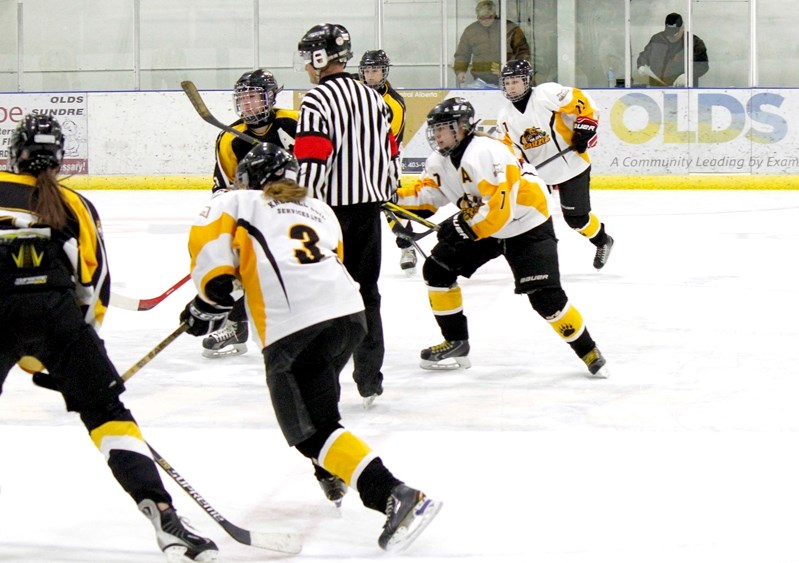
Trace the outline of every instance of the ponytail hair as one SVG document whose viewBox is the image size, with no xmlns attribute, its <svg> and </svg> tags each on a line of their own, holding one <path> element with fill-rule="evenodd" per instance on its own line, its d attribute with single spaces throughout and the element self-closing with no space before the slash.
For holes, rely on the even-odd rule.
<svg viewBox="0 0 799 563">
<path fill-rule="evenodd" d="M 62 194 L 61 188 L 63 187 L 58 180 L 59 167 L 53 167 L 41 171 L 36 174 L 36 184 L 31 196 L 31 206 L 33 211 L 38 217 L 39 222 L 47 225 L 56 230 L 64 229 L 71 214 Z"/>
<path fill-rule="evenodd" d="M 296 202 L 301 200 L 307 196 L 307 187 L 299 185 L 294 180 L 282 179 L 276 181 L 270 182 L 265 185 L 263 189 L 264 194 L 279 202 Z"/>
</svg>

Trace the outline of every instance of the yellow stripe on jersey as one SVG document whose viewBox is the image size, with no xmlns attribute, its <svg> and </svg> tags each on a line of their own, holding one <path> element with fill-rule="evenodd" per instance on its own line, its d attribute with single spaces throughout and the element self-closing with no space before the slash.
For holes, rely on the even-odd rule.
<svg viewBox="0 0 799 563">
<path fill-rule="evenodd" d="M 339 240 L 341 241 L 338 241 L 337 249 L 336 251 L 340 261 L 343 263 L 344 257 L 344 250 L 343 241 Z"/>
<path fill-rule="evenodd" d="M 249 318 L 256 331 L 261 337 L 261 342 L 266 342 L 267 319 L 266 314 L 267 309 L 258 271 L 258 257 L 255 251 L 252 239 L 246 229 L 240 228 L 236 231 L 233 243 L 233 248 L 239 248 L 239 270 L 238 274 L 245 291 L 245 297 L 249 311 Z"/>
<path fill-rule="evenodd" d="M 343 429 L 338 429 L 327 439 L 320 452 L 318 462 L 326 470 L 342 479 L 347 485 L 357 490 L 357 482 L 364 468 L 377 457 L 367 444 L 347 430 Z"/>
<path fill-rule="evenodd" d="M 226 132 L 221 135 L 217 148 L 218 154 L 218 160 L 223 171 L 227 177 L 231 182 L 235 177 L 235 173 L 238 163 L 238 159 L 233 149 L 233 142 L 237 137 L 231 133 Z M 247 124 L 242 122 L 232 125 L 233 128 L 243 133 L 247 133 Z"/>
<path fill-rule="evenodd" d="M 537 183 L 527 180 L 523 175 L 520 180 L 519 189 L 517 197 L 517 203 L 521 206 L 531 207 L 537 210 L 545 219 L 550 217 L 549 202 L 546 194 Z"/>
<path fill-rule="evenodd" d="M 91 431 L 90 436 L 96 447 L 99 449 L 106 459 L 108 459 L 112 450 L 124 450 L 138 453 L 150 458 L 150 453 L 139 428 L 135 422 L 129 421 L 110 421 Z"/>
<path fill-rule="evenodd" d="M 94 287 L 97 284 L 108 283 L 107 270 L 101 239 L 99 217 L 97 221 L 77 193 L 68 188 L 59 190 L 67 204 L 73 212 L 79 224 L 78 242 L 80 263 L 80 285 Z M 94 318 L 98 324 L 102 324 L 108 305 L 98 298 L 94 305 Z M 94 291 L 101 291 L 98 287 Z"/>
<path fill-rule="evenodd" d="M 597 235 L 601 227 L 601 224 L 599 220 L 593 213 L 589 213 L 589 222 L 584 226 L 576 230 L 584 236 L 590 239 Z"/>
<path fill-rule="evenodd" d="M 434 315 L 442 316 L 454 314 L 462 311 L 463 303 L 461 289 L 457 284 L 449 288 L 438 288 L 428 286 L 428 294 L 431 307 Z"/>
<path fill-rule="evenodd" d="M 397 196 L 402 201 L 401 206 L 406 209 L 413 211 L 418 211 L 422 210 L 434 213 L 439 209 L 435 206 L 427 203 L 424 204 L 420 203 L 420 193 L 425 190 L 430 189 L 439 190 L 439 186 L 433 177 L 424 177 L 416 180 L 411 187 L 400 187 L 397 192 Z"/>
<path fill-rule="evenodd" d="M 579 311 L 568 303 L 565 308 L 558 314 L 551 318 L 546 319 L 557 333 L 567 342 L 571 342 L 579 338 L 585 329 L 583 319 Z"/>
<path fill-rule="evenodd" d="M 189 239 L 189 251 L 192 258 L 190 268 L 193 271 L 196 265 L 196 258 L 208 243 L 216 239 L 222 234 L 229 234 L 232 238 L 235 234 L 237 219 L 226 213 L 222 213 L 217 219 L 205 225 L 200 226 L 196 225 L 191 227 Z"/>
</svg>

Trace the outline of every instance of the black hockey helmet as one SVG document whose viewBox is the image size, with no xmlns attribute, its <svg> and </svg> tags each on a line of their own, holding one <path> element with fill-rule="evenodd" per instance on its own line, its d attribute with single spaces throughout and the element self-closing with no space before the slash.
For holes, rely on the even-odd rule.
<svg viewBox="0 0 799 563">
<path fill-rule="evenodd" d="M 474 107 L 466 98 L 460 97 L 452 97 L 444 100 L 431 109 L 426 118 L 427 128 L 427 136 L 428 142 L 432 148 L 444 156 L 448 156 L 459 143 L 456 143 L 453 147 L 445 148 L 440 148 L 435 139 L 435 130 L 436 126 L 449 123 L 455 133 L 458 128 L 464 129 L 467 135 L 473 133 L 477 124 Z"/>
<path fill-rule="evenodd" d="M 533 83 L 533 69 L 531 63 L 525 60 L 512 60 L 505 63 L 502 68 L 500 74 L 500 86 L 505 97 L 513 103 L 521 99 L 531 90 Z M 523 93 L 515 95 L 510 95 L 506 92 L 504 81 L 508 78 L 522 78 L 525 86 Z"/>
<path fill-rule="evenodd" d="M 277 96 L 283 87 L 278 85 L 273 73 L 263 67 L 243 74 L 235 84 L 233 94 L 235 111 L 244 122 L 250 125 L 264 125 L 271 115 Z M 252 93 L 258 94 L 263 102 L 263 107 L 253 107 Z"/>
<path fill-rule="evenodd" d="M 352 58 L 352 51 L 350 34 L 342 25 L 326 23 L 314 26 L 304 34 L 298 44 L 298 55 L 306 64 L 311 63 L 316 70 L 325 68 L 331 62 L 338 61 L 346 63 Z"/>
<path fill-rule="evenodd" d="M 64 137 L 59 122 L 50 115 L 27 114 L 18 124 L 11 134 L 9 142 L 9 157 L 8 166 L 11 171 L 22 173 L 37 174 L 48 169 L 57 168 L 62 164 L 63 158 Z"/>
<path fill-rule="evenodd" d="M 298 163 L 293 155 L 277 145 L 264 142 L 252 148 L 238 164 L 236 170 L 236 184 L 239 189 L 262 189 L 265 184 L 284 179 L 297 181 Z"/>
<path fill-rule="evenodd" d="M 366 83 L 364 74 L 365 68 L 373 68 L 382 70 L 382 79 L 378 84 L 369 86 L 376 88 L 382 88 L 385 84 L 389 73 L 390 59 L 382 48 L 381 50 L 369 50 L 365 52 L 360 61 L 359 66 L 359 75 L 362 82 Z"/>
</svg>

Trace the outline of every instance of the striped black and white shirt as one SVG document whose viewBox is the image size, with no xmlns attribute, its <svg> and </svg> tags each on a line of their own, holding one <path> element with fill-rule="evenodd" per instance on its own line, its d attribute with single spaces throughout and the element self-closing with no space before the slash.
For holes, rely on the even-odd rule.
<svg viewBox="0 0 799 563">
<path fill-rule="evenodd" d="M 360 83 L 344 72 L 323 77 L 318 85 L 305 94 L 300 106 L 294 153 L 299 163 L 298 183 L 309 188 L 311 195 L 333 206 L 387 201 L 398 186 L 399 176 L 398 147 L 390 126 L 390 110 L 377 91 Z"/>
</svg>

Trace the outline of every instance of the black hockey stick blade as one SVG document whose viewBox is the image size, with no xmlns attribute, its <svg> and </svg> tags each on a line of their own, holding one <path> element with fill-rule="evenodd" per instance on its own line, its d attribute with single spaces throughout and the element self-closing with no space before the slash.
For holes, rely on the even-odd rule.
<svg viewBox="0 0 799 563">
<path fill-rule="evenodd" d="M 401 221 L 393 212 L 384 206 L 382 210 L 389 222 L 390 227 L 395 236 L 413 243 L 425 237 L 436 230 L 435 228 L 430 228 L 422 232 L 415 232 L 403 225 Z"/>
<path fill-rule="evenodd" d="M 577 148 L 573 145 L 570 146 L 554 155 L 548 158 L 542 162 L 538 164 L 534 164 L 535 167 L 538 168 L 542 167 L 559 158 L 570 152 L 575 150 Z"/>
<path fill-rule="evenodd" d="M 181 82 L 181 87 L 186 94 L 195 109 L 204 121 L 220 129 L 230 133 L 254 145 L 260 144 L 259 140 L 228 125 L 221 122 L 210 112 L 193 82 L 188 80 Z"/>
<path fill-rule="evenodd" d="M 147 444 L 156 463 L 212 518 L 235 540 L 239 543 L 272 551 L 289 554 L 299 554 L 302 549 L 302 537 L 298 534 L 274 532 L 255 532 L 244 529 L 230 522 L 215 509 L 149 444 Z"/>
</svg>

